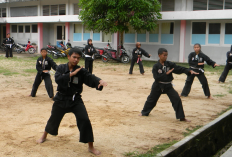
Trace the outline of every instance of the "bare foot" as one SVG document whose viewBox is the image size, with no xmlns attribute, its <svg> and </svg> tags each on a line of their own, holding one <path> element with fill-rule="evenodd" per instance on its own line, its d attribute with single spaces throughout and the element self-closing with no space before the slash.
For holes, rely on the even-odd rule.
<svg viewBox="0 0 232 157">
<path fill-rule="evenodd" d="M 142 116 L 142 113 L 141 113 L 137 116 Z"/>
<path fill-rule="evenodd" d="M 142 75 L 145 75 L 143 72 Z"/>
<path fill-rule="evenodd" d="M 47 135 L 48 134 L 45 130 L 41 138 L 36 141 L 38 143 L 42 143 L 46 141 Z"/>
<path fill-rule="evenodd" d="M 216 82 L 219 83 L 220 83 L 220 81 Z"/>
<path fill-rule="evenodd" d="M 132 73 L 127 73 L 130 75 L 132 75 Z"/>
<path fill-rule="evenodd" d="M 191 121 L 185 118 L 181 118 L 180 121 L 188 122 L 192 122 Z"/>
<path fill-rule="evenodd" d="M 46 138 L 41 137 L 41 138 L 36 141 L 38 143 L 42 143 L 46 141 Z"/>
<path fill-rule="evenodd" d="M 31 93 L 30 95 L 27 96 L 31 97 Z"/>
<path fill-rule="evenodd" d="M 94 148 L 90 148 L 92 149 L 88 148 L 88 150 L 91 154 L 92 153 L 97 156 L 101 154 L 101 152 Z"/>
<path fill-rule="evenodd" d="M 207 97 L 209 98 L 208 99 L 214 100 L 214 99 L 211 95 Z"/>
</svg>

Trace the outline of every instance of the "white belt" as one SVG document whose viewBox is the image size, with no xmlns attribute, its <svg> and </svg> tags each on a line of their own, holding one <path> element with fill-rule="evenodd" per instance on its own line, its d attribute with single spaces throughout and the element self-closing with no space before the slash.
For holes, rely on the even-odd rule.
<svg viewBox="0 0 232 157">
<path fill-rule="evenodd" d="M 89 55 L 85 55 L 85 57 L 92 57 Z"/>
<path fill-rule="evenodd" d="M 190 68 L 199 70 L 203 72 L 204 74 L 204 70 L 200 68 L 192 67 L 190 67 Z"/>
<path fill-rule="evenodd" d="M 11 49 L 12 44 L 4 44 L 10 46 Z"/>
</svg>

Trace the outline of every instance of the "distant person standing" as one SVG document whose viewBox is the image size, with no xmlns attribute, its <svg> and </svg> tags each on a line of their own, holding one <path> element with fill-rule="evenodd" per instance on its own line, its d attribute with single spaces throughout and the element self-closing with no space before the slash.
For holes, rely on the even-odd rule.
<svg viewBox="0 0 232 157">
<path fill-rule="evenodd" d="M 142 57 L 142 55 L 146 56 L 146 57 L 150 58 L 151 55 L 146 52 L 146 51 L 141 48 L 141 43 L 139 42 L 136 43 L 136 48 L 133 49 L 132 54 L 132 59 L 130 68 L 129 73 L 130 74 L 132 74 L 133 70 L 133 69 L 135 62 L 138 64 L 139 64 L 140 73 L 143 75 L 144 75 L 144 70 L 141 57 Z"/>
<path fill-rule="evenodd" d="M 93 68 L 93 57 L 94 53 L 96 53 L 95 47 L 94 49 L 92 42 L 92 39 L 88 39 L 87 41 L 87 45 L 85 47 L 85 68 L 88 72 L 92 74 Z"/>
<path fill-rule="evenodd" d="M 222 82 L 223 83 L 224 83 L 229 72 L 232 68 L 232 44 L 231 47 L 230 51 L 228 51 L 226 55 L 227 55 L 227 61 L 225 62 L 227 62 L 223 72 L 222 73 L 219 79 L 218 83 Z"/>
<path fill-rule="evenodd" d="M 4 57 L 8 58 L 8 51 L 10 54 L 11 59 L 13 57 L 12 50 L 12 45 L 14 44 L 14 40 L 11 38 L 10 37 L 10 33 L 7 33 L 7 38 L 3 40 L 3 43 L 6 47 L 6 56 Z"/>
</svg>

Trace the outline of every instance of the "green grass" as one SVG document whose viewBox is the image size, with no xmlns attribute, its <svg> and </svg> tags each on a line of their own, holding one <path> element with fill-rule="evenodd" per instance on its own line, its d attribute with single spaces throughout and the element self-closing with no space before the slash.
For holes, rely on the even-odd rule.
<svg viewBox="0 0 232 157">
<path fill-rule="evenodd" d="M 186 127 L 186 132 L 183 132 L 184 137 L 188 136 L 189 135 L 203 126 L 199 125 L 197 125 L 197 126 L 191 129 L 187 128 Z"/>
<path fill-rule="evenodd" d="M 18 72 L 14 72 L 6 69 L 0 69 L 0 74 L 2 74 L 6 76 L 10 76 L 20 74 Z"/>
<path fill-rule="evenodd" d="M 171 141 L 171 142 L 158 145 L 156 145 L 156 146 L 152 148 L 148 151 L 145 153 L 140 153 L 135 151 L 133 152 L 128 152 L 123 154 L 124 156 L 129 157 L 153 157 L 164 150 L 168 148 L 177 142 L 179 141 L 173 140 L 175 141 Z"/>
<path fill-rule="evenodd" d="M 23 71 L 27 73 L 37 73 L 37 70 L 35 69 L 24 69 Z"/>
<path fill-rule="evenodd" d="M 223 97 L 227 95 L 225 94 L 217 94 L 212 96 L 216 97 Z"/>
</svg>

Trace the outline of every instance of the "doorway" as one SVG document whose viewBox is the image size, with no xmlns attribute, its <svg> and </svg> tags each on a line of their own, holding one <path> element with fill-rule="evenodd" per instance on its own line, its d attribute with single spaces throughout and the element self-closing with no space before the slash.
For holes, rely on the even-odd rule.
<svg viewBox="0 0 232 157">
<path fill-rule="evenodd" d="M 60 46 L 61 48 L 60 43 L 62 40 L 64 45 L 65 45 L 65 25 L 57 25 L 54 27 L 56 27 L 55 31 L 56 37 L 55 42 L 56 40 L 56 44 L 59 48 Z"/>
</svg>

